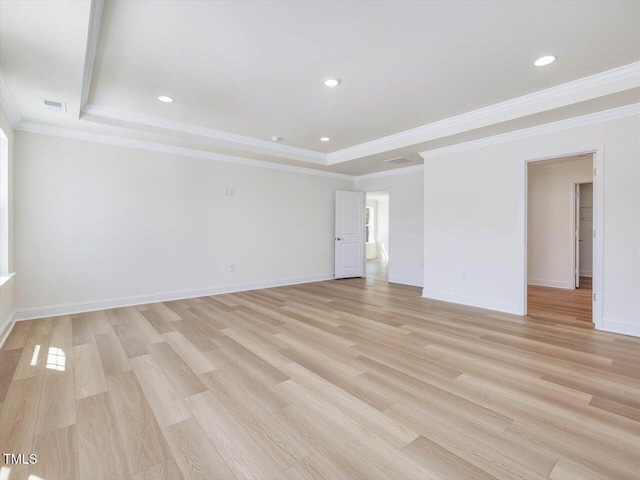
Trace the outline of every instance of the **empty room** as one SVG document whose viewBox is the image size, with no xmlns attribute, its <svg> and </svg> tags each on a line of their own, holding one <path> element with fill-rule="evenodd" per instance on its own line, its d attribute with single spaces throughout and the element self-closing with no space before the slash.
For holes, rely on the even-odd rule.
<svg viewBox="0 0 640 480">
<path fill-rule="evenodd" d="M 195 479 L 320 480 L 473 479 L 632 480 L 640 473 L 640 0 L 481 1 L 0 0 L 0 480 L 166 480 Z"/>
</svg>

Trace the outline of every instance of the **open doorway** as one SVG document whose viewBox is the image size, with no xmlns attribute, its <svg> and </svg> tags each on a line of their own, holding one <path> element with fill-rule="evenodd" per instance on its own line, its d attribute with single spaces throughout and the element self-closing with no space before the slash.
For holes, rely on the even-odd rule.
<svg viewBox="0 0 640 480">
<path fill-rule="evenodd" d="M 593 186 L 593 153 L 528 162 L 527 181 L 527 314 L 531 317 L 549 321 L 570 322 L 593 322 L 593 295 L 592 284 L 594 257 L 593 230 L 594 193 Z"/>
<path fill-rule="evenodd" d="M 384 191 L 366 192 L 365 232 L 366 246 L 366 276 L 373 281 L 378 280 L 388 281 L 389 245 L 389 192 L 385 189 Z"/>
</svg>

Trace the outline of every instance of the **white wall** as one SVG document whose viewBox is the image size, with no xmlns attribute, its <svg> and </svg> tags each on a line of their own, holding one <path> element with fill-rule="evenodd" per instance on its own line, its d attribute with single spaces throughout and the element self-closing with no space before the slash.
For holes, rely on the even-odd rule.
<svg viewBox="0 0 640 480">
<path fill-rule="evenodd" d="M 424 177 L 420 169 L 411 169 L 400 174 L 390 175 L 376 175 L 366 176 L 356 179 L 356 190 L 369 192 L 384 190 L 389 191 L 389 252 L 388 277 L 390 282 L 422 286 L 422 267 L 424 239 L 423 235 Z"/>
<path fill-rule="evenodd" d="M 592 182 L 593 156 L 589 155 L 579 160 L 564 161 L 560 159 L 556 161 L 529 162 L 528 184 L 528 284 L 569 289 L 575 288 L 574 226 L 575 220 L 574 200 L 574 183 Z"/>
<path fill-rule="evenodd" d="M 13 213 L 14 209 L 13 198 L 14 144 L 14 131 L 3 108 L 0 105 L 0 127 L 8 139 L 8 157 L 9 161 L 8 170 L 9 175 L 8 182 L 8 200 L 7 211 L 2 213 L 8 215 L 8 268 L 9 272 L 13 272 Z M 14 288 L 15 276 L 5 281 L 0 278 L 1 285 L 0 286 L 0 342 L 5 328 L 11 320 L 11 316 L 14 309 Z"/>
<path fill-rule="evenodd" d="M 353 181 L 247 166 L 16 131 L 15 213 L 17 301 L 20 318 L 107 307 L 111 305 L 208 294 L 228 290 L 333 278 L 335 190 L 353 190 Z M 225 188 L 234 189 L 235 197 L 224 196 Z M 235 264 L 235 273 L 228 271 L 231 264 Z"/>
<path fill-rule="evenodd" d="M 471 149 L 425 156 L 425 189 L 424 296 L 514 313 L 523 313 L 525 296 L 524 185 L 525 160 L 552 157 L 597 149 L 603 150 L 603 168 L 597 173 L 604 184 L 603 198 L 604 210 L 603 295 L 598 301 L 602 307 L 603 319 L 597 328 L 640 336 L 640 116 L 629 116 L 498 143 L 478 146 Z M 467 272 L 465 280 L 461 272 Z"/>
<path fill-rule="evenodd" d="M 581 276 L 592 277 L 593 247 L 593 219 L 592 215 L 593 203 L 593 183 L 580 184 L 580 201 L 582 216 L 579 222 L 580 236 L 581 241 L 579 255 L 580 261 L 579 268 Z"/>
</svg>

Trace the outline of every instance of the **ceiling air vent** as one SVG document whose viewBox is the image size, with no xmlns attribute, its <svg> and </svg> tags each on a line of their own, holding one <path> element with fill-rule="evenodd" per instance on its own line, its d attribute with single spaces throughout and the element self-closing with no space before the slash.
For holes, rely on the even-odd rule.
<svg viewBox="0 0 640 480">
<path fill-rule="evenodd" d="M 403 157 L 398 157 L 392 159 L 384 160 L 384 163 L 400 164 L 404 164 L 409 163 L 412 161 L 410 159 Z"/>
<path fill-rule="evenodd" d="M 67 113 L 66 104 L 67 103 L 54 101 L 43 99 L 41 99 L 43 106 L 47 109 L 54 112 L 59 113 Z"/>
</svg>

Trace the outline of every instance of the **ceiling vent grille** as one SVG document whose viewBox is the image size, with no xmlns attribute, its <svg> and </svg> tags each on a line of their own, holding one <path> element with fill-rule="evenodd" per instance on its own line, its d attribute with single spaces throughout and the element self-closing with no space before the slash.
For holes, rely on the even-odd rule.
<svg viewBox="0 0 640 480">
<path fill-rule="evenodd" d="M 404 164 L 409 163 L 412 161 L 410 159 L 403 157 L 398 157 L 392 159 L 384 160 L 384 163 L 400 164 Z"/>
<path fill-rule="evenodd" d="M 43 106 L 48 110 L 58 113 L 67 113 L 66 104 L 67 103 L 48 100 L 43 98 L 44 99 L 41 99 Z"/>
</svg>

